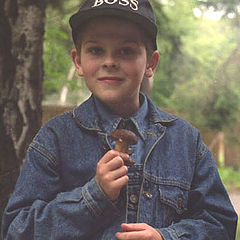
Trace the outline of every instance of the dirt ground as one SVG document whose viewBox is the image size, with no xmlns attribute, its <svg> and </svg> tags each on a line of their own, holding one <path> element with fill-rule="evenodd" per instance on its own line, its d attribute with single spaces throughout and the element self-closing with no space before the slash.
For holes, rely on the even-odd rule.
<svg viewBox="0 0 240 240">
<path fill-rule="evenodd" d="M 240 219 L 240 190 L 231 190 L 230 192 L 229 190 L 229 195 L 233 205 Z"/>
</svg>

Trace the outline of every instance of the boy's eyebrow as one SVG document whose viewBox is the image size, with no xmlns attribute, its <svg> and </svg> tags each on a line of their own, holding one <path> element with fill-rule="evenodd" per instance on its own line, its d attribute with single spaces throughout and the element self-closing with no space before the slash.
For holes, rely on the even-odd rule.
<svg viewBox="0 0 240 240">
<path fill-rule="evenodd" d="M 90 44 L 95 44 L 100 43 L 96 40 L 86 40 L 88 41 L 83 41 L 83 45 Z M 126 43 L 131 43 L 139 45 L 139 42 L 135 40 L 125 40 L 123 41 L 124 45 Z"/>
<path fill-rule="evenodd" d="M 86 40 L 88 41 L 83 41 L 83 45 L 85 45 L 89 43 L 93 43 L 96 44 L 98 42 L 94 40 Z"/>
<path fill-rule="evenodd" d="M 133 40 L 127 40 L 123 42 L 126 43 L 133 43 L 139 45 L 139 41 Z"/>
</svg>

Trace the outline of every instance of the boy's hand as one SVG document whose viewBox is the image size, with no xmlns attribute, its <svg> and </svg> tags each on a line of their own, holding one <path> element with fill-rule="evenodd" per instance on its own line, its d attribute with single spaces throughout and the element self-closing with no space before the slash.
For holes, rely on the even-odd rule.
<svg viewBox="0 0 240 240">
<path fill-rule="evenodd" d="M 100 159 L 97 165 L 96 176 L 97 181 L 104 192 L 109 198 L 111 201 L 115 201 L 119 197 L 120 191 L 123 186 L 127 184 L 128 180 L 129 180 L 127 175 L 128 169 L 124 164 L 124 161 L 126 161 L 129 159 L 129 155 L 124 153 L 120 153 L 120 152 L 114 150 L 110 150 Z"/>
<path fill-rule="evenodd" d="M 126 232 L 120 232 L 116 233 L 116 238 L 119 240 L 163 240 L 162 236 L 160 234 L 157 230 L 150 226 L 144 223 L 140 223 L 126 224 L 124 223 L 121 225 L 122 229 Z"/>
</svg>

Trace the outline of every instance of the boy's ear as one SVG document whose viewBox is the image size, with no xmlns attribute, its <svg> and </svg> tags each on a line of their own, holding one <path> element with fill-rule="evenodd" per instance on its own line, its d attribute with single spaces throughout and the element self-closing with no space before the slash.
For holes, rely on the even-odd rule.
<svg viewBox="0 0 240 240">
<path fill-rule="evenodd" d="M 148 57 L 147 65 L 144 76 L 148 78 L 149 78 L 153 77 L 156 69 L 159 62 L 159 57 L 160 55 L 158 51 L 156 49 L 150 57 Z"/>
<path fill-rule="evenodd" d="M 71 54 L 73 63 L 74 63 L 76 70 L 79 76 L 83 76 L 83 73 L 80 61 L 80 58 L 78 54 L 77 55 L 77 51 L 76 49 L 72 49 Z"/>
</svg>

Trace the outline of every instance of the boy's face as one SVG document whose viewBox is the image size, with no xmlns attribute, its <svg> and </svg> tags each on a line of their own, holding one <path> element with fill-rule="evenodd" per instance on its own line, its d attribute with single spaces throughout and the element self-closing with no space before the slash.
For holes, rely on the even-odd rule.
<svg viewBox="0 0 240 240">
<path fill-rule="evenodd" d="M 122 20 L 115 18 L 104 17 L 95 19 L 88 23 L 87 25 L 81 33 L 81 41 L 80 52 L 78 56 L 76 49 L 72 50 L 72 57 L 76 67 L 79 76 L 83 76 L 90 91 L 114 112 L 125 117 L 130 115 L 139 109 L 139 90 L 143 77 L 151 77 L 158 61 L 158 53 L 154 52 L 153 56 L 147 58 L 146 46 L 145 48 L 143 33 L 136 25 L 128 21 Z"/>
</svg>

